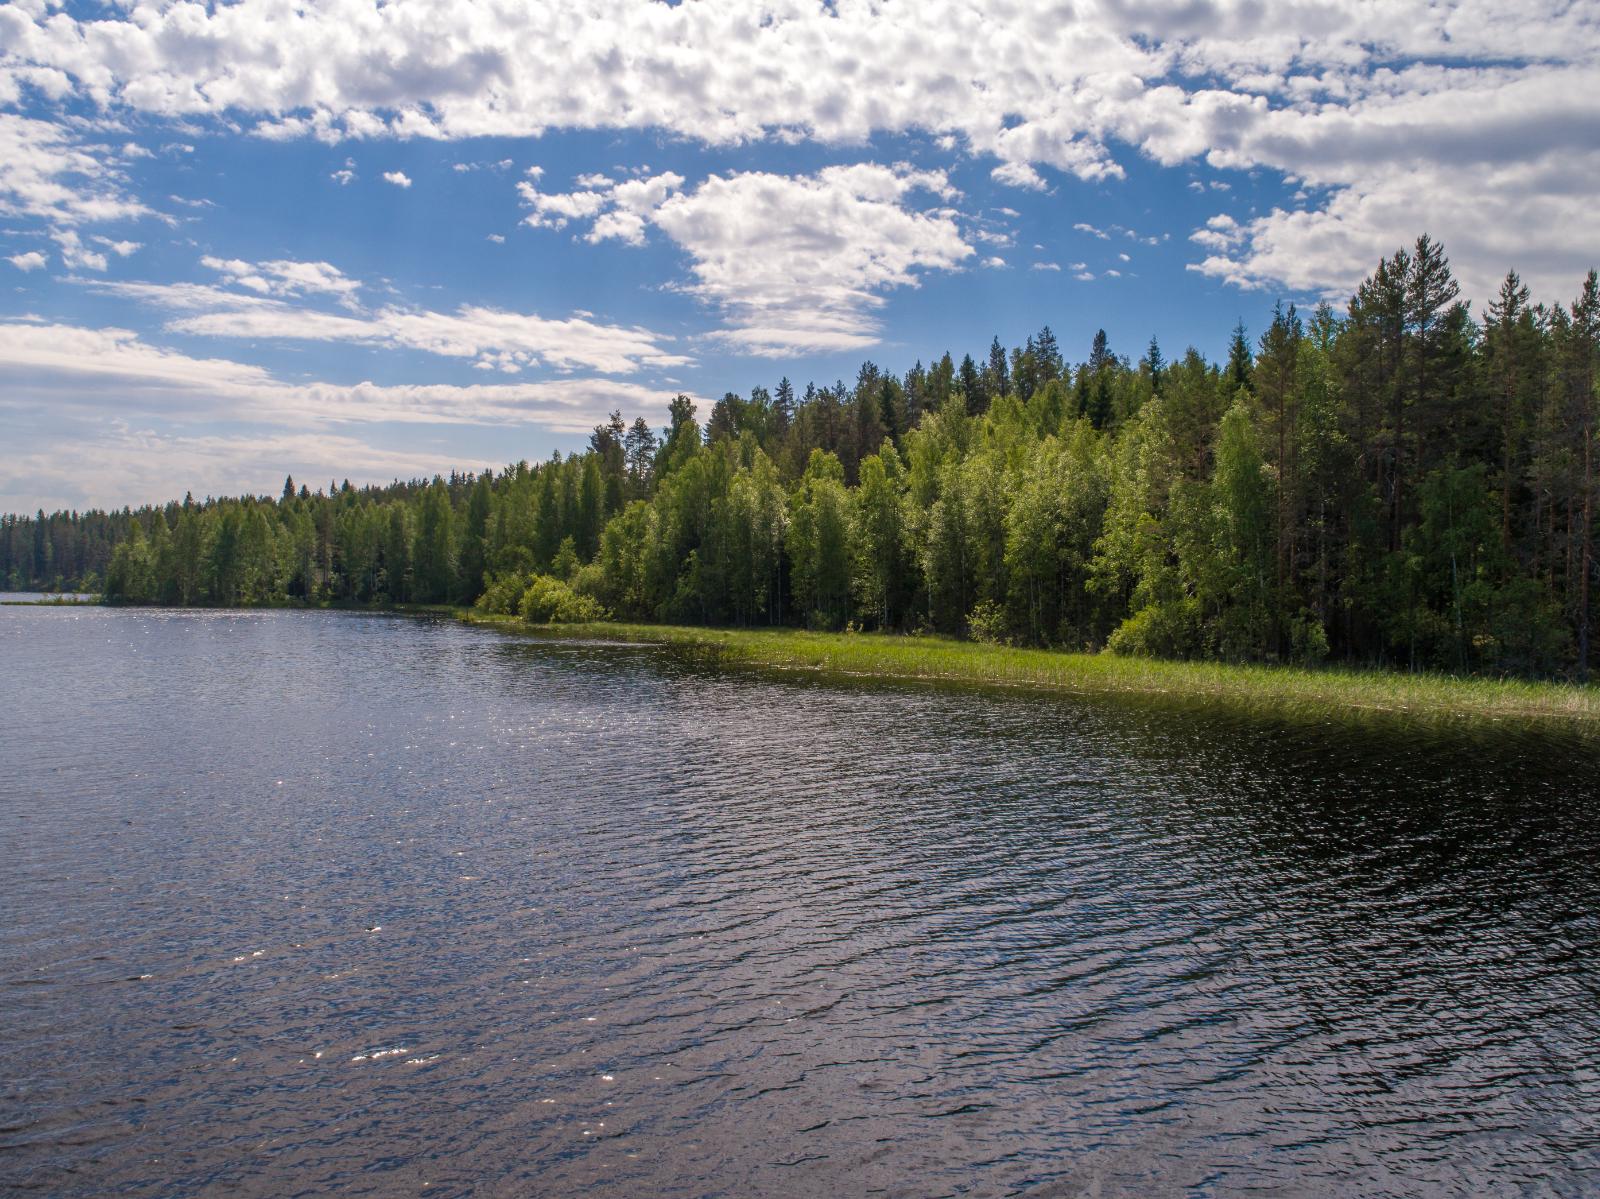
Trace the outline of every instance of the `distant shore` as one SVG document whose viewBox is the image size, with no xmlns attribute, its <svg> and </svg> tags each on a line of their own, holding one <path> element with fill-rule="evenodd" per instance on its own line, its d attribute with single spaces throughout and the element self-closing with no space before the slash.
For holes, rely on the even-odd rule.
<svg viewBox="0 0 1600 1199">
<path fill-rule="evenodd" d="M 697 660 L 727 666 L 798 671 L 839 678 L 1002 687 L 1224 707 L 1284 719 L 1387 721 L 1396 718 L 1431 724 L 1493 722 L 1560 729 L 1600 738 L 1600 689 L 1559 683 L 1459 678 L 1372 670 L 1319 669 L 1174 661 L 1008 647 L 936 637 L 604 623 L 534 626 L 515 618 L 462 612 L 464 621 L 552 637 L 659 645 Z"/>
<path fill-rule="evenodd" d="M 845 681 L 958 685 L 1145 700 L 1169 705 L 1220 708 L 1286 721 L 1392 722 L 1398 720 L 1427 725 L 1499 723 L 1511 727 L 1558 730 L 1600 739 L 1600 687 L 1543 681 L 1481 679 L 1369 669 L 1317 668 L 1168 660 L 1014 647 L 932 636 L 867 633 L 823 633 L 794 629 L 742 629 L 629 623 L 533 624 L 514 616 L 486 615 L 458 605 L 289 605 L 287 610 L 352 610 L 449 617 L 473 624 L 557 639 L 655 645 L 692 660 L 716 666 L 793 672 Z M 0 600 L 10 606 L 93 605 L 99 598 L 41 597 Z"/>
</svg>

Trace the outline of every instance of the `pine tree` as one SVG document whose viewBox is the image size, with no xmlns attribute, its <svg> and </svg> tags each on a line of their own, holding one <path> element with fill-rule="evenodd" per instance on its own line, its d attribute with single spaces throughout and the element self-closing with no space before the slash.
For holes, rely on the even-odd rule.
<svg viewBox="0 0 1600 1199">
<path fill-rule="evenodd" d="M 423 493 L 418 506 L 418 517 L 412 554 L 415 600 L 421 603 L 439 603 L 448 600 L 456 591 L 456 561 L 453 516 L 448 489 L 443 479 L 437 478 Z"/>
<path fill-rule="evenodd" d="M 959 384 L 960 390 L 965 399 L 967 413 L 971 416 L 981 415 L 988 408 L 989 398 L 982 379 L 970 354 L 963 357 L 959 370 Z"/>
</svg>

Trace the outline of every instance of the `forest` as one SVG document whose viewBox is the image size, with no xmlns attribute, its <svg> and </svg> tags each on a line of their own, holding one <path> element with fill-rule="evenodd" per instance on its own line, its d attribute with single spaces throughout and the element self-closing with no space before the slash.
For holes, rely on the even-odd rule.
<svg viewBox="0 0 1600 1199">
<path fill-rule="evenodd" d="M 0 578 L 11 590 L 69 587 L 102 592 L 107 602 L 200 605 L 452 603 L 550 621 L 607 617 L 702 625 L 781 625 L 948 634 L 998 642 L 1169 657 L 1312 664 L 1322 660 L 1414 670 L 1587 679 L 1594 664 L 1596 427 L 1600 411 L 1600 288 L 1591 270 L 1570 303 L 1534 302 L 1514 272 L 1475 318 L 1439 245 L 1426 237 L 1379 263 L 1342 309 L 1277 307 L 1257 338 L 1237 327 L 1225 363 L 1209 362 L 1193 348 L 1169 361 L 1154 338 L 1136 359 L 1094 334 L 1083 362 L 1069 363 L 1048 326 L 1009 351 L 995 338 L 985 355 L 920 361 L 899 377 L 866 362 L 853 382 L 728 393 L 702 415 L 680 395 L 663 430 L 613 413 L 582 452 L 530 465 L 373 487 L 284 485 L 280 496 L 185 500 L 137 510 L 41 513 L 0 519 Z"/>
</svg>

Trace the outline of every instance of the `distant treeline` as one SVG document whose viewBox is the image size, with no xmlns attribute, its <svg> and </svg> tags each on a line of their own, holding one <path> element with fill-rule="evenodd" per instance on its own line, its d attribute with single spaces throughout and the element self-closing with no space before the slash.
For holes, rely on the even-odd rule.
<svg viewBox="0 0 1600 1199">
<path fill-rule="evenodd" d="M 566 594 L 579 611 L 672 622 L 920 629 L 1037 644 L 1171 656 L 1307 662 L 1325 658 L 1413 668 L 1586 677 L 1593 660 L 1596 426 L 1600 411 L 1600 289 L 1591 270 L 1571 305 L 1536 305 L 1513 273 L 1478 323 L 1470 314 L 1439 246 L 1426 237 L 1378 265 L 1341 314 L 1324 304 L 1309 315 L 1281 307 L 1254 345 L 1236 329 L 1227 362 L 1212 365 L 1193 349 L 1169 362 L 1153 340 L 1137 361 L 1116 354 L 1097 333 L 1085 362 L 1069 365 L 1048 327 L 1009 352 L 996 340 L 983 360 L 943 358 L 896 377 L 867 362 L 852 385 L 762 388 L 715 402 L 702 429 L 690 400 L 679 397 L 663 434 L 617 415 L 594 431 L 588 451 L 537 465 L 373 488 L 285 486 L 281 497 L 176 502 L 160 508 L 5 519 L 0 529 L 0 575 L 12 587 L 102 585 L 109 601 L 231 605 L 294 602 L 476 602 L 510 608 L 539 574 L 539 613 Z"/>
</svg>

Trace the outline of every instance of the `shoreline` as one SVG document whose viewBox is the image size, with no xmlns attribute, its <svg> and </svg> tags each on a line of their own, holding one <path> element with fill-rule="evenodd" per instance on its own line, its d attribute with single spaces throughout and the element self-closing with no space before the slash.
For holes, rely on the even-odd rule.
<svg viewBox="0 0 1600 1199">
<path fill-rule="evenodd" d="M 1600 689 L 1561 683 L 1476 679 L 1382 671 L 1174 661 L 1010 647 L 929 636 L 710 628 L 601 622 L 569 625 L 536 625 L 512 617 L 483 615 L 464 610 L 458 616 L 466 623 L 554 639 L 652 645 L 709 665 L 796 673 L 845 681 L 956 685 L 1222 708 L 1291 721 L 1389 722 L 1397 720 L 1429 725 L 1494 723 L 1515 728 L 1549 728 L 1600 739 Z"/>
<path fill-rule="evenodd" d="M 789 628 L 723 628 L 602 621 L 577 624 L 531 624 L 515 616 L 487 615 L 452 604 L 351 605 L 288 605 L 259 609 L 218 608 L 205 610 L 351 611 L 446 619 L 545 639 L 654 646 L 690 661 L 719 668 L 757 670 L 850 683 L 967 687 L 1226 710 L 1285 723 L 1406 724 L 1431 728 L 1493 725 L 1510 730 L 1562 732 L 1600 743 L 1600 687 L 1548 681 L 1486 679 L 1368 669 L 1182 661 L 1004 646 L 936 636 L 871 633 L 825 633 Z M 96 599 L 0 600 L 7 606 L 104 606 Z"/>
</svg>

